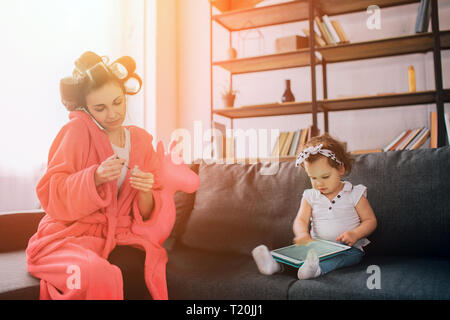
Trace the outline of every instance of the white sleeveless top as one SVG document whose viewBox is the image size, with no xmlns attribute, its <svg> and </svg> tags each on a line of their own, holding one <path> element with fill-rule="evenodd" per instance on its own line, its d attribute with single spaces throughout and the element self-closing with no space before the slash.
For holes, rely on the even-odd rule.
<svg viewBox="0 0 450 320">
<path fill-rule="evenodd" d="M 320 191 L 313 189 L 304 190 L 303 195 L 312 208 L 311 227 L 311 237 L 318 238 L 335 242 L 337 237 L 342 233 L 358 227 L 361 223 L 360 219 L 355 207 L 363 194 L 367 198 L 367 188 L 361 184 L 354 186 L 349 182 L 343 180 L 344 187 L 334 199 L 330 201 L 326 196 L 320 193 Z M 366 237 L 356 242 L 353 246 L 363 251 L 362 247 L 370 243 Z"/>
<path fill-rule="evenodd" d="M 116 155 L 118 155 L 121 159 L 125 159 L 126 160 L 125 164 L 122 168 L 121 175 L 118 180 L 117 182 L 118 186 L 118 190 L 119 192 L 120 188 L 124 181 L 127 173 L 128 168 L 127 167 L 129 164 L 129 156 L 131 144 L 129 130 L 126 128 L 124 128 L 125 134 L 125 144 L 124 148 L 119 147 L 111 143 L 111 145 Z"/>
</svg>

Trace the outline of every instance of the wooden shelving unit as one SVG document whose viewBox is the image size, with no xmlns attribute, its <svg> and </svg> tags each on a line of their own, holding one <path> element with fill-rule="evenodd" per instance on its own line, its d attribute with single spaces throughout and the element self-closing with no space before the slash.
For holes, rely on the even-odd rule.
<svg viewBox="0 0 450 320">
<path fill-rule="evenodd" d="M 422 104 L 436 104 L 438 113 L 438 147 L 445 145 L 446 131 L 444 121 L 443 102 L 450 102 L 450 89 L 442 89 L 442 68 L 440 58 L 441 50 L 450 49 L 450 30 L 439 31 L 437 0 L 432 0 L 432 32 L 362 42 L 316 47 L 313 39 L 309 39 L 309 48 L 283 53 L 223 61 L 211 61 L 211 82 L 214 67 L 220 67 L 230 72 L 230 84 L 234 75 L 290 68 L 311 67 L 312 101 L 297 102 L 280 104 L 276 103 L 235 108 L 215 109 L 212 104 L 213 100 L 211 88 L 211 123 L 213 123 L 213 113 L 232 119 L 273 116 L 283 116 L 295 114 L 312 114 L 312 127 L 317 129 L 317 112 L 324 112 L 324 128 L 328 132 L 328 112 L 417 105 Z M 408 93 L 389 93 L 372 96 L 353 97 L 338 99 L 327 99 L 326 64 L 402 55 L 422 53 L 433 52 L 436 90 Z M 381 8 L 404 5 L 420 1 L 402 0 L 299 0 L 263 7 L 231 11 L 212 16 L 211 6 L 211 31 L 213 22 L 217 22 L 229 31 L 231 44 L 231 32 L 308 20 L 311 27 L 316 15 L 335 15 L 361 11 L 365 10 L 368 6 L 376 4 Z M 324 100 L 316 100 L 315 65 L 322 65 L 324 76 L 323 91 Z M 317 51 L 322 59 L 310 59 L 316 56 Z M 211 47 L 213 41 L 211 32 Z"/>
</svg>

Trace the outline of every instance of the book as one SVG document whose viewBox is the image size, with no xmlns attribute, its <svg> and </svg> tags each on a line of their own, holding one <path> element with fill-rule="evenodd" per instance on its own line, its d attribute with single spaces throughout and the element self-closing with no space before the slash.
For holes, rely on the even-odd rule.
<svg viewBox="0 0 450 320">
<path fill-rule="evenodd" d="M 418 10 L 416 18 L 415 29 L 415 33 L 419 33 L 421 32 L 420 30 L 422 15 L 423 8 L 424 4 L 424 0 L 421 0 L 419 6 L 418 5 Z"/>
<path fill-rule="evenodd" d="M 412 132 L 405 138 L 405 142 L 399 146 L 396 150 L 404 150 L 409 144 L 417 135 L 422 129 L 423 128 L 419 128 L 412 130 Z"/>
<path fill-rule="evenodd" d="M 421 0 L 418 9 L 418 11 L 416 19 L 415 29 L 415 33 L 421 33 L 426 32 L 428 31 L 429 23 L 431 15 L 430 0 Z"/>
<path fill-rule="evenodd" d="M 430 148 L 437 148 L 438 132 L 438 123 L 437 112 L 431 112 L 430 115 Z"/>
<path fill-rule="evenodd" d="M 423 127 L 422 127 L 420 131 L 417 134 L 409 143 L 405 148 L 404 150 L 410 150 L 410 149 L 412 146 L 419 138 L 425 130 L 427 128 Z"/>
<path fill-rule="evenodd" d="M 324 25 L 325 23 L 326 30 L 327 28 L 333 41 L 336 44 L 340 43 L 340 39 L 338 35 L 331 22 L 331 21 L 327 15 L 324 15 L 322 18 Z"/>
<path fill-rule="evenodd" d="M 287 156 L 292 142 L 293 138 L 295 132 L 293 131 L 289 131 L 286 138 L 286 142 L 285 142 L 281 152 L 280 156 Z"/>
<path fill-rule="evenodd" d="M 445 123 L 446 127 L 447 135 L 447 143 L 449 146 L 450 142 L 450 113 L 445 113 L 444 116 Z"/>
<path fill-rule="evenodd" d="M 325 40 L 320 37 L 320 35 L 319 35 L 314 31 L 315 38 L 315 42 L 321 47 L 326 46 L 326 44 Z M 310 36 L 309 29 L 306 28 L 302 29 L 302 30 L 306 37 L 308 37 Z"/>
<path fill-rule="evenodd" d="M 283 149 L 284 145 L 285 144 L 288 132 L 281 132 L 279 137 L 279 141 L 278 150 L 274 150 L 275 154 L 272 155 L 276 156 L 276 155 L 280 156 Z"/>
<path fill-rule="evenodd" d="M 394 145 L 389 148 L 389 151 L 393 151 L 396 150 L 396 149 L 400 144 L 404 142 L 405 138 L 411 133 L 411 129 L 407 129 L 409 130 L 406 130 L 404 134 Z"/>
<path fill-rule="evenodd" d="M 393 140 L 387 145 L 383 148 L 383 152 L 384 150 L 385 152 L 390 150 L 390 148 L 394 145 L 404 136 L 407 131 L 408 130 L 406 130 L 401 133 Z"/>
<path fill-rule="evenodd" d="M 308 128 L 303 128 L 301 133 L 299 142 L 297 147 L 296 154 L 297 156 L 300 153 L 303 148 L 303 147 L 307 140 L 308 132 Z"/>
<path fill-rule="evenodd" d="M 338 20 L 331 20 L 331 23 L 336 31 L 340 39 L 340 42 L 343 43 L 348 43 L 350 42 L 341 25 Z"/>
<path fill-rule="evenodd" d="M 318 16 L 316 16 L 315 19 L 316 24 L 319 29 L 320 33 L 321 33 L 321 37 L 325 40 L 328 45 L 333 44 L 333 43 L 330 37 L 327 33 L 325 29 L 323 24 Z"/>
<path fill-rule="evenodd" d="M 300 140 L 301 129 L 300 129 L 296 131 L 295 132 L 294 137 L 292 141 L 291 146 L 288 153 L 289 156 L 295 156 L 299 140 Z"/>
<path fill-rule="evenodd" d="M 329 40 L 330 40 L 330 44 L 335 45 L 336 45 L 336 43 L 329 30 L 327 26 L 324 22 L 321 22 L 322 25 Z"/>
<path fill-rule="evenodd" d="M 411 147 L 407 148 L 410 150 L 415 150 L 421 147 L 428 139 L 430 135 L 430 130 L 427 128 L 425 128 L 425 130 L 421 132 L 421 133 L 415 141 L 413 141 Z"/>
<path fill-rule="evenodd" d="M 272 156 L 276 156 L 279 155 L 281 147 L 281 144 L 283 132 L 280 132 L 279 136 L 278 136 L 277 140 L 274 145 L 272 152 Z"/>
<path fill-rule="evenodd" d="M 420 28 L 421 31 L 419 32 L 427 32 L 428 30 L 431 15 L 431 11 L 430 0 L 424 0 L 423 16 L 422 16 Z"/>
<path fill-rule="evenodd" d="M 307 135 L 307 141 L 306 139 L 305 143 L 311 139 L 312 138 L 312 134 L 313 126 L 309 126 L 308 128 Z M 320 130 L 318 130 L 317 135 L 320 135 Z"/>
</svg>

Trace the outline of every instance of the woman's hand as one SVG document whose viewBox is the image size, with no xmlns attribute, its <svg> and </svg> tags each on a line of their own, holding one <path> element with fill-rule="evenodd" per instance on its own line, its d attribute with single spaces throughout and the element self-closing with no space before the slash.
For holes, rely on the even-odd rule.
<svg viewBox="0 0 450 320">
<path fill-rule="evenodd" d="M 148 193 L 151 192 L 154 182 L 154 177 L 152 173 L 148 172 L 144 172 L 142 171 L 136 166 L 135 168 L 131 170 L 130 177 L 129 182 L 130 180 L 130 185 L 134 188 L 144 193 Z"/>
<path fill-rule="evenodd" d="M 115 154 L 106 159 L 106 160 L 102 162 L 95 172 L 94 177 L 96 187 L 104 183 L 116 180 L 120 177 L 122 168 L 126 160 L 118 158 Z"/>
<path fill-rule="evenodd" d="M 349 231 L 344 232 L 336 238 L 336 241 L 339 241 L 349 246 L 352 246 L 359 240 L 356 234 L 356 233 L 351 230 Z"/>
<path fill-rule="evenodd" d="M 138 195 L 138 207 L 144 221 L 149 219 L 154 206 L 154 201 L 153 196 L 152 189 L 154 182 L 154 177 L 152 173 L 142 171 L 136 166 L 131 172 L 130 179 L 130 185 L 135 189 L 139 190 Z"/>
</svg>

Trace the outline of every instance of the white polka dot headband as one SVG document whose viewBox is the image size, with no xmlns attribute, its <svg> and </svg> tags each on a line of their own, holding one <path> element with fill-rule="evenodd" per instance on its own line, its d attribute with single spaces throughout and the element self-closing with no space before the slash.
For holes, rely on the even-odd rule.
<svg viewBox="0 0 450 320">
<path fill-rule="evenodd" d="M 302 163 L 311 155 L 318 154 L 318 153 L 327 157 L 333 160 L 340 165 L 344 164 L 336 158 L 335 154 L 331 151 L 327 149 L 322 149 L 323 144 L 321 144 L 317 146 L 312 146 L 305 149 L 299 154 L 296 160 L 295 166 L 297 167 Z"/>
</svg>

